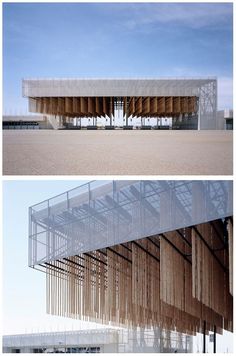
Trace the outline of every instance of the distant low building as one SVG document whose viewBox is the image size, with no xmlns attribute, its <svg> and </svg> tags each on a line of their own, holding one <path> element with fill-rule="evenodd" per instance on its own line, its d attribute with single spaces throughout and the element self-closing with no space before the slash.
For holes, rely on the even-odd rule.
<svg viewBox="0 0 236 356">
<path fill-rule="evenodd" d="M 3 336 L 3 352 L 6 353 L 109 353 L 138 352 L 192 352 L 192 337 L 184 334 L 156 329 L 155 331 L 151 330 L 137 329 L 130 330 L 124 329 L 99 329 L 75 331 L 53 332 L 13 335 Z"/>
<path fill-rule="evenodd" d="M 53 127 L 48 118 L 46 115 L 3 115 L 2 124 L 3 129 L 52 129 Z"/>
<path fill-rule="evenodd" d="M 227 109 L 223 110 L 217 111 L 217 129 L 220 130 L 232 130 L 233 128 L 233 110 Z"/>
</svg>

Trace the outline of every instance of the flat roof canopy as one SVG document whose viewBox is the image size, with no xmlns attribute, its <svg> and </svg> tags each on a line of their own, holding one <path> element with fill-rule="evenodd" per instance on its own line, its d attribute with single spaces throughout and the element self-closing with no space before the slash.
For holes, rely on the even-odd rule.
<svg viewBox="0 0 236 356">
<path fill-rule="evenodd" d="M 142 96 L 194 96 L 199 95 L 199 89 L 204 86 L 217 81 L 216 77 L 209 77 L 205 78 L 177 78 L 135 79 L 94 79 L 72 78 L 67 78 L 61 79 L 57 78 L 37 79 L 23 79 L 23 96 L 26 97 L 74 97 L 78 96 L 83 97 L 95 96 L 98 97 L 113 96 L 117 97 Z"/>
</svg>

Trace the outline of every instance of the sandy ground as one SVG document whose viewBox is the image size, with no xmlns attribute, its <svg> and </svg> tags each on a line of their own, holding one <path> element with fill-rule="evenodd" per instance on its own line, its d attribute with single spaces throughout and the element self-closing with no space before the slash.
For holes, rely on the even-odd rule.
<svg viewBox="0 0 236 356">
<path fill-rule="evenodd" d="M 107 131 L 103 130 L 95 131 L 64 131 L 42 130 L 17 130 L 11 131 L 3 130 L 3 175 L 10 175 L 229 175 L 233 174 L 233 136 L 232 131 L 144 131 L 137 130 L 133 131 Z"/>
</svg>

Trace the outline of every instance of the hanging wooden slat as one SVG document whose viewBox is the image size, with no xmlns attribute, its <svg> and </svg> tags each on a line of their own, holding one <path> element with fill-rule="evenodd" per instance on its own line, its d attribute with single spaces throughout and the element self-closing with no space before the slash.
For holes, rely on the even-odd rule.
<svg viewBox="0 0 236 356">
<path fill-rule="evenodd" d="M 229 256 L 229 289 L 232 296 L 233 294 L 233 225 L 231 220 L 229 220 L 228 223 L 228 238 L 229 244 L 228 242 Z"/>
<path fill-rule="evenodd" d="M 41 97 L 39 98 L 34 98 L 30 99 L 30 111 L 35 112 L 53 115 L 60 115 L 68 117 L 90 117 L 88 116 L 98 117 L 107 115 L 108 116 L 114 115 L 116 97 Z M 130 98 L 124 97 L 120 99 L 123 104 L 123 115 L 142 117 L 146 117 L 150 116 L 154 117 L 173 116 L 177 116 L 181 114 L 191 114 L 197 111 L 197 98 L 195 97 L 150 97 L 131 97 Z"/>
<path fill-rule="evenodd" d="M 228 270 L 230 262 L 228 248 L 219 249 L 224 233 L 222 220 L 198 225 L 192 228 L 187 228 L 150 237 L 100 250 L 74 256 L 48 263 L 46 269 L 47 275 L 46 280 L 47 298 L 46 309 L 49 314 L 65 316 L 78 319 L 111 323 L 115 325 L 149 327 L 157 326 L 193 335 L 197 332 L 202 332 L 203 319 L 206 323 L 206 332 L 213 331 L 214 324 L 220 334 L 223 329 L 232 330 L 233 326 L 232 318 L 233 300 L 230 290 L 230 282 Z M 232 222 L 228 219 L 229 244 L 231 247 Z M 57 248 L 58 241 L 54 240 Z"/>
</svg>

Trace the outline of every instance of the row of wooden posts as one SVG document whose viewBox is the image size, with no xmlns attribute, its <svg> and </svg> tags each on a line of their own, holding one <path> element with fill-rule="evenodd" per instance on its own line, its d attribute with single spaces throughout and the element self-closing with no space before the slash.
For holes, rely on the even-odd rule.
<svg viewBox="0 0 236 356">
<path fill-rule="evenodd" d="M 191 114 L 197 111 L 197 97 L 170 97 L 125 97 L 121 98 L 109 97 L 50 97 L 30 98 L 30 111 L 40 113 L 54 115 L 62 115 L 70 117 L 101 117 L 114 115 L 116 106 L 118 101 L 122 103 L 123 111 L 123 115 L 136 117 L 159 117 L 178 116 L 182 114 Z"/>
</svg>

